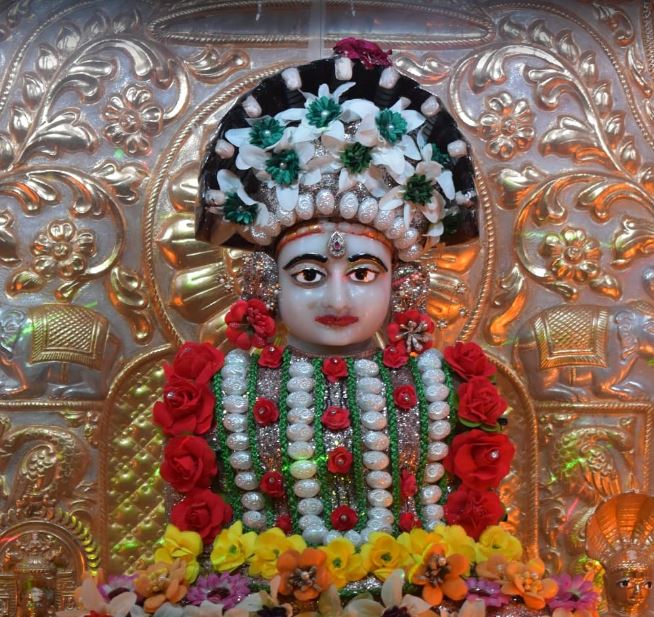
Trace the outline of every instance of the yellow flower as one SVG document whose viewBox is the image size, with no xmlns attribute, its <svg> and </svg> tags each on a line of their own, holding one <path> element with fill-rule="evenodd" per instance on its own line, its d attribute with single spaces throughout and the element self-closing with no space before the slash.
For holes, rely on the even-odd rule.
<svg viewBox="0 0 654 617">
<path fill-rule="evenodd" d="M 240 566 L 252 556 L 257 535 L 255 532 L 243 533 L 242 521 L 238 521 L 230 527 L 222 530 L 220 534 L 215 538 L 210 558 L 214 569 L 220 572 L 231 571 Z"/>
<path fill-rule="evenodd" d="M 523 548 L 519 540 L 499 525 L 489 527 L 482 533 L 476 546 L 476 559 L 478 563 L 486 561 L 494 554 L 501 554 L 509 560 L 519 560 L 523 552 Z"/>
<path fill-rule="evenodd" d="M 440 537 L 440 543 L 444 545 L 446 549 L 446 557 L 455 554 L 462 554 L 471 563 L 475 562 L 476 554 L 476 548 L 474 539 L 467 535 L 463 527 L 456 525 L 448 525 L 442 524 L 434 527 L 433 534 Z"/>
<path fill-rule="evenodd" d="M 350 541 L 345 538 L 336 538 L 326 546 L 320 548 L 327 556 L 326 567 L 332 578 L 333 584 L 340 589 L 349 582 L 360 580 L 366 576 L 367 572 L 363 565 L 361 555 L 357 554 L 354 546 Z"/>
<path fill-rule="evenodd" d="M 295 550 L 301 553 L 306 548 L 306 544 L 302 537 L 298 535 L 287 536 L 278 528 L 271 528 L 258 535 L 254 543 L 253 555 L 250 561 L 249 574 L 255 576 L 261 576 L 266 579 L 271 579 L 278 574 L 277 563 L 278 557 L 283 553 L 289 550 Z"/>
<path fill-rule="evenodd" d="M 369 539 L 368 543 L 364 544 L 361 549 L 361 555 L 364 567 L 368 573 L 372 573 L 378 578 L 383 581 L 395 570 L 404 568 L 412 563 L 411 557 L 407 549 L 390 535 L 382 532 L 374 532 L 369 535 Z"/>
<path fill-rule="evenodd" d="M 181 559 L 184 563 L 186 568 L 185 577 L 186 582 L 191 583 L 196 579 L 199 573 L 199 565 L 195 558 L 202 552 L 203 546 L 201 537 L 198 533 L 190 531 L 181 531 L 174 525 L 168 524 L 162 540 L 162 546 L 155 551 L 154 558 L 155 562 L 159 562 L 167 564 L 171 564 L 177 559 Z"/>
<path fill-rule="evenodd" d="M 398 538 L 398 542 L 407 549 L 412 558 L 416 563 L 420 563 L 424 552 L 433 544 L 441 544 L 443 541 L 441 536 L 432 532 L 429 532 L 421 528 L 416 527 L 409 532 L 402 533 Z"/>
</svg>

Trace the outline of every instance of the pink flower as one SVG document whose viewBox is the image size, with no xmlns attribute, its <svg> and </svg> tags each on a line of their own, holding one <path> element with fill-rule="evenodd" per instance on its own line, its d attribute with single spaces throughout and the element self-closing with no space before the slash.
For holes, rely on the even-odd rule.
<svg viewBox="0 0 654 617">
<path fill-rule="evenodd" d="M 389 57 L 392 53 L 392 49 L 385 52 L 375 43 L 362 39 L 357 39 L 353 37 L 349 37 L 343 39 L 336 44 L 333 49 L 336 54 L 343 55 L 353 60 L 361 60 L 366 69 L 371 69 L 375 66 L 381 66 L 385 67 L 392 66 Z"/>
<path fill-rule="evenodd" d="M 591 611 L 597 608 L 599 601 L 599 595 L 590 581 L 586 580 L 583 576 L 579 575 L 573 577 L 566 573 L 552 577 L 558 585 L 558 594 L 548 602 L 549 608 L 554 609 L 561 608 L 571 611 L 584 610 Z"/>
</svg>

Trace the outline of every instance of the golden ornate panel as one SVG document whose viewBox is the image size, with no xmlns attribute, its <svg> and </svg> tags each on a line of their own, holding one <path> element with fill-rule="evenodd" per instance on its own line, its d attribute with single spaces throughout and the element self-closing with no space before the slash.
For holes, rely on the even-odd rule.
<svg viewBox="0 0 654 617">
<path fill-rule="evenodd" d="M 165 510 L 157 468 L 161 442 L 149 421 L 149 409 L 161 390 L 161 363 L 184 338 L 222 342 L 222 315 L 236 296 L 241 254 L 201 245 L 193 239 L 193 210 L 202 145 L 232 101 L 267 73 L 323 55 L 341 37 L 361 34 L 394 49 L 398 67 L 440 96 L 457 120 L 475 152 L 482 207 L 480 242 L 440 250 L 429 262 L 431 289 L 429 308 L 438 326 L 439 344 L 473 338 L 492 352 L 511 406 L 511 432 L 522 453 L 501 492 L 513 524 L 532 551 L 537 545 L 551 564 L 573 564 L 581 552 L 584 520 L 599 500 L 629 488 L 652 492 L 652 360 L 654 356 L 654 20 L 648 0 L 511 0 L 488 2 L 465 0 L 249 0 L 177 1 L 15 0 L 0 7 L 0 432 L 0 532 L 4 549 L 0 577 L 0 617 L 13 615 L 25 597 L 14 577 L 40 551 L 51 565 L 43 564 L 42 586 L 55 590 L 58 607 L 70 602 L 70 590 L 83 565 L 118 570 L 134 566 L 161 532 Z"/>
</svg>

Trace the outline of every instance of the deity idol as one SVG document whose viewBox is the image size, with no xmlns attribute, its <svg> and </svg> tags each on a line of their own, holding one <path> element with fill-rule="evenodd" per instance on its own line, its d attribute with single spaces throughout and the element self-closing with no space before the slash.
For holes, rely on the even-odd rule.
<svg viewBox="0 0 654 617">
<path fill-rule="evenodd" d="M 286 70 L 265 80 L 228 110 L 207 150 L 200 177 L 200 204 L 197 220 L 198 237 L 215 244 L 251 251 L 242 268 L 241 297 L 226 314 L 226 337 L 235 349 L 224 356 L 214 348 L 185 344 L 168 370 L 169 384 L 153 415 L 169 439 L 161 475 L 185 496 L 172 509 L 171 520 L 179 529 L 199 532 L 207 545 L 216 540 L 211 558 L 219 572 L 247 562 L 249 575 L 265 579 L 281 575 L 280 591 L 301 600 L 313 599 L 340 575 L 321 578 L 322 553 L 309 551 L 341 541 L 354 559 L 337 584 L 370 587 L 370 579 L 385 580 L 391 572 L 406 565 L 407 549 L 383 551 L 381 545 L 418 528 L 428 531 L 459 523 L 473 539 L 505 516 L 496 488 L 509 469 L 515 448 L 500 428 L 506 406 L 491 378 L 496 369 L 476 344 L 459 343 L 441 353 L 432 347 L 434 325 L 425 311 L 428 277 L 420 262 L 439 241 L 459 242 L 477 237 L 476 194 L 468 145 L 438 99 L 392 67 L 387 55 L 366 44 L 337 47 L 337 57 Z M 431 605 L 439 604 L 443 594 L 436 580 L 452 572 L 449 598 L 462 601 L 468 591 L 460 576 L 469 562 L 450 563 L 440 547 L 409 575 Z M 211 403 L 186 416 L 178 385 L 189 376 L 211 393 Z M 219 473 L 200 444 L 191 455 L 188 434 L 207 435 L 217 454 Z M 189 460 L 196 460 L 205 455 L 203 471 L 187 473 Z M 275 562 L 286 548 L 294 555 Z M 345 565 L 346 555 L 331 562 Z"/>
</svg>

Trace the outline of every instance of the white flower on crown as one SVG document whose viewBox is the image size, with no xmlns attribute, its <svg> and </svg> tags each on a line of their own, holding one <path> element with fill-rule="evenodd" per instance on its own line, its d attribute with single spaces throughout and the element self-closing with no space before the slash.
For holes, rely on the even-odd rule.
<svg viewBox="0 0 654 617">
<path fill-rule="evenodd" d="M 223 215 L 226 220 L 236 224 L 253 224 L 259 226 L 263 226 L 267 224 L 269 219 L 269 211 L 263 203 L 253 200 L 245 191 L 245 189 L 239 177 L 234 172 L 224 169 L 218 171 L 217 178 L 220 190 L 222 193 L 218 200 L 223 207 Z"/>
<path fill-rule="evenodd" d="M 230 129 L 225 134 L 225 139 L 240 149 L 247 144 L 260 148 L 267 151 L 272 150 L 282 138 L 285 130 L 292 119 L 283 116 L 288 110 L 284 112 L 278 113 L 274 117 L 266 116 L 258 118 L 246 118 L 249 127 Z"/>
</svg>

